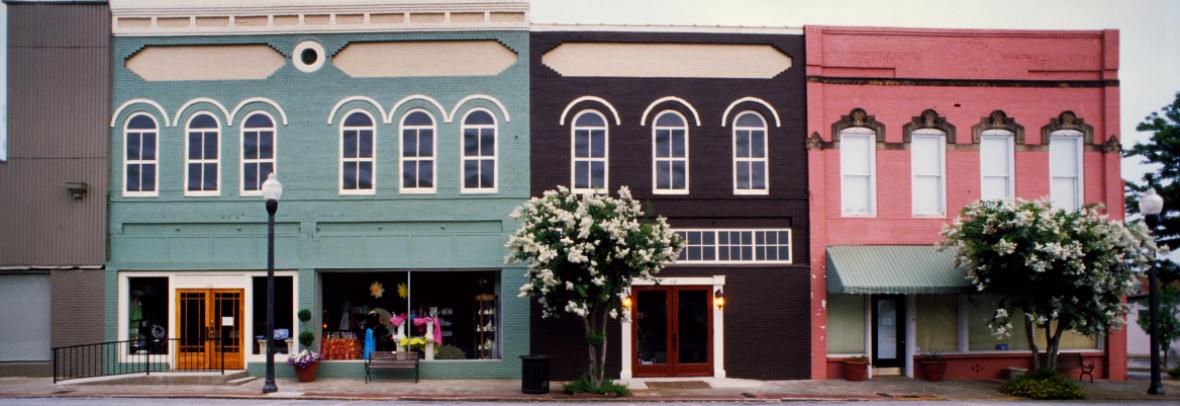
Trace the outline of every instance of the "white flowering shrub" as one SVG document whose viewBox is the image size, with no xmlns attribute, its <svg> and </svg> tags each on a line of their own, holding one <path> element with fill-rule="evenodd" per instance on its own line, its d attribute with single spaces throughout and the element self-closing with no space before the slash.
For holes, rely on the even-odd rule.
<svg viewBox="0 0 1180 406">
<path fill-rule="evenodd" d="M 1137 288 L 1138 274 L 1147 270 L 1159 249 L 1142 223 L 1126 225 L 1099 212 L 1101 206 L 1090 206 L 1077 211 L 1053 209 L 1048 199 L 1018 201 L 992 200 L 980 201 L 965 207 L 951 225 L 943 225 L 941 246 L 955 251 L 955 265 L 966 270 L 968 278 L 980 293 L 998 295 L 1002 300 L 987 324 L 998 338 L 1006 338 L 1013 330 L 1011 316 L 1018 310 L 1024 314 L 1025 330 L 1035 369 L 1041 368 L 1035 337 L 1038 327 L 1049 338 L 1045 352 L 1046 368 L 1055 368 L 1059 342 L 1063 332 L 1069 330 L 1090 336 L 1121 328 L 1128 308 L 1121 300 Z"/>
<path fill-rule="evenodd" d="M 606 352 L 606 327 L 608 319 L 624 317 L 623 299 L 634 278 L 650 278 L 678 256 L 683 244 L 663 217 L 647 218 L 639 202 L 632 198 L 626 186 L 619 189 L 617 198 L 601 194 L 575 194 L 563 187 L 545 192 L 541 198 L 533 198 L 512 213 L 512 217 L 521 220 L 523 226 L 508 240 L 508 263 L 527 263 L 527 282 L 520 289 L 520 296 L 534 296 L 541 307 L 544 317 L 558 317 L 564 314 L 572 314 L 582 319 L 589 345 L 590 375 L 595 385 L 602 385 Z"/>
</svg>

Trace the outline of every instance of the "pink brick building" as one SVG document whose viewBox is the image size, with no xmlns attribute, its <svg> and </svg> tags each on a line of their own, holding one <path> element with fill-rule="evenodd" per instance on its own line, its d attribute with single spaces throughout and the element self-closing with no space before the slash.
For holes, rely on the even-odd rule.
<svg viewBox="0 0 1180 406">
<path fill-rule="evenodd" d="M 901 29 L 811 26 L 806 28 L 811 242 L 812 378 L 819 379 L 843 377 L 841 358 L 864 354 L 874 360 L 874 373 L 923 377 L 915 358 L 936 351 L 948 358 L 947 379 L 1000 378 L 1008 367 L 1028 367 L 1023 331 L 1003 341 L 988 335 L 985 321 L 992 298 L 969 294 L 965 281 L 951 267 L 949 254 L 933 250 L 942 225 L 951 221 L 962 207 L 984 196 L 1032 199 L 1047 196 L 1064 208 L 1092 202 L 1104 203 L 1112 217 L 1124 216 L 1119 150 L 1118 31 L 1028 31 Z M 1096 378 L 1126 379 L 1126 332 L 1116 331 L 1096 340 L 1075 335 L 1063 339 L 1065 351 L 1078 353 L 1097 365 Z"/>
</svg>

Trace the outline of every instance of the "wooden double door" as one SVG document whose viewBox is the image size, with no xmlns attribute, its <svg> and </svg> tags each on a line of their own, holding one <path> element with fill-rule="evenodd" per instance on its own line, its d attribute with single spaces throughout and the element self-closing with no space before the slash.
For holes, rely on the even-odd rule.
<svg viewBox="0 0 1180 406">
<path fill-rule="evenodd" d="M 673 376 L 712 376 L 712 355 L 713 338 L 712 315 L 713 297 L 710 286 L 637 286 L 632 288 L 633 295 L 632 314 L 632 365 L 634 377 Z"/>
<path fill-rule="evenodd" d="M 201 370 L 244 369 L 243 305 L 244 301 L 244 289 L 177 289 L 176 294 L 176 307 L 178 324 L 176 346 L 176 369 L 181 370 Z"/>
</svg>

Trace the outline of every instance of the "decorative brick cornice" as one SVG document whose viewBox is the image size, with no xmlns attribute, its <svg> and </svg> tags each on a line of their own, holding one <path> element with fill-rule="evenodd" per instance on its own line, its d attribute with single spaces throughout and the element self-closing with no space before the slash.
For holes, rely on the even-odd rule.
<svg viewBox="0 0 1180 406">
<path fill-rule="evenodd" d="M 947 122 L 946 118 L 939 115 L 934 109 L 927 109 L 918 116 L 913 116 L 911 122 L 903 125 L 903 142 L 907 144 L 911 142 L 912 132 L 921 129 L 935 129 L 941 131 L 946 134 L 946 143 L 954 146 L 956 138 L 956 131 L 955 126 Z"/>
<path fill-rule="evenodd" d="M 1025 136 L 1024 127 L 1016 122 L 1014 118 L 1008 117 L 1004 111 L 1000 110 L 995 110 L 987 116 L 982 118 L 979 124 L 972 127 L 972 144 L 980 144 L 981 136 L 984 131 L 996 129 L 1011 131 L 1015 137 L 1014 141 L 1016 145 L 1025 144 Z"/>
<path fill-rule="evenodd" d="M 885 126 L 877 121 L 874 116 L 867 114 L 865 110 L 861 108 L 855 108 L 847 115 L 843 115 L 840 120 L 832 124 L 832 131 L 831 135 L 833 144 L 839 142 L 839 135 L 841 130 L 854 127 L 863 127 L 872 130 L 876 133 L 878 143 L 885 143 Z"/>
<path fill-rule="evenodd" d="M 1083 133 L 1084 144 L 1089 145 L 1094 145 L 1094 131 L 1093 127 L 1087 124 L 1072 111 L 1064 111 L 1058 117 L 1050 119 L 1050 123 L 1042 128 L 1041 133 L 1041 144 L 1048 145 L 1052 133 L 1056 131 L 1067 130 L 1073 130 Z"/>
<path fill-rule="evenodd" d="M 1121 153 L 1121 144 L 1117 136 L 1112 134 L 1107 139 L 1102 146 L 1102 153 Z"/>
</svg>

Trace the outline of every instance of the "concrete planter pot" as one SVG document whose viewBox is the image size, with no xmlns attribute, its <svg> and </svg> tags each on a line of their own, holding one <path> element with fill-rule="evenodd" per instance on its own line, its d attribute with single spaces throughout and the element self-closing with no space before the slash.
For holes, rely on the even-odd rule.
<svg viewBox="0 0 1180 406">
<path fill-rule="evenodd" d="M 861 359 L 848 359 L 843 361 L 844 376 L 847 381 L 863 381 L 867 379 L 868 373 L 868 364 L 867 360 Z"/>
<path fill-rule="evenodd" d="M 921 360 L 919 364 L 927 381 L 943 381 L 948 363 L 944 360 Z"/>
<path fill-rule="evenodd" d="M 315 380 L 316 375 L 320 361 L 315 361 L 306 368 L 302 368 L 294 367 L 298 382 L 311 382 Z"/>
</svg>

